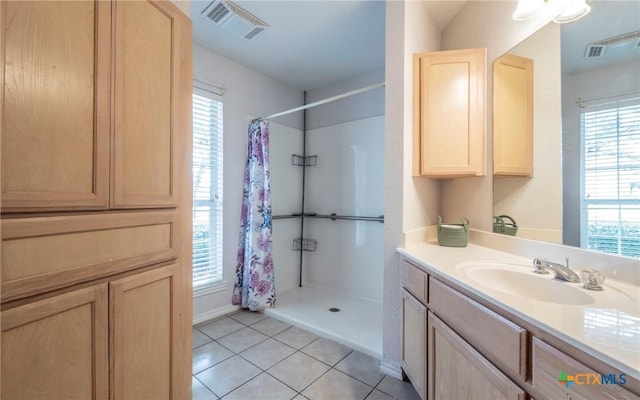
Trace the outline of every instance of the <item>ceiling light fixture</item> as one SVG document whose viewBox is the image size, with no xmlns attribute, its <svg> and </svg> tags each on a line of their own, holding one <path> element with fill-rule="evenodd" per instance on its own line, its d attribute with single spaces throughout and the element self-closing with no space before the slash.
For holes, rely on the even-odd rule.
<svg viewBox="0 0 640 400">
<path fill-rule="evenodd" d="M 575 21 L 585 16 L 590 12 L 591 8 L 586 2 L 586 0 L 573 0 L 571 4 L 559 15 L 552 21 L 560 24 L 567 23 Z"/>
<path fill-rule="evenodd" d="M 544 0 L 519 0 L 515 11 L 512 16 L 513 20 L 519 21 L 528 19 L 536 15 L 539 10 L 541 9 L 544 4 Z"/>
<path fill-rule="evenodd" d="M 573 0 L 565 2 L 567 3 L 562 12 L 552 21 L 558 23 L 566 23 L 575 21 L 585 16 L 590 12 L 591 8 L 587 3 L 586 0 Z M 528 19 L 538 15 L 546 4 L 544 3 L 555 1 L 553 0 L 518 0 L 516 9 L 512 16 L 513 20 L 519 21 Z"/>
</svg>

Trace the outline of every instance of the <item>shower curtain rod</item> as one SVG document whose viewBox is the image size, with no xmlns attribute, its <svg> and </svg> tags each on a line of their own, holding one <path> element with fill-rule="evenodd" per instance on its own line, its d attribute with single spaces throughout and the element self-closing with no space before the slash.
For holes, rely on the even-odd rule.
<svg viewBox="0 0 640 400">
<path fill-rule="evenodd" d="M 374 89 L 386 86 L 384 82 L 380 82 L 360 89 L 358 89 L 338 95 L 301 106 L 281 112 L 269 115 L 254 119 L 253 121 L 258 121 L 277 117 L 289 114 L 295 112 L 304 110 L 313 107 L 358 94 Z"/>
</svg>

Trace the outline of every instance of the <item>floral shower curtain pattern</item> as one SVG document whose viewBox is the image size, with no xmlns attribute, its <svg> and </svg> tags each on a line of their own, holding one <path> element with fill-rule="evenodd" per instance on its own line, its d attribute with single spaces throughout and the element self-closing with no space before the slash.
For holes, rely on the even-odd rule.
<svg viewBox="0 0 640 400">
<path fill-rule="evenodd" d="M 272 214 L 270 192 L 269 135 L 267 122 L 262 121 L 253 121 L 249 127 L 248 151 L 244 177 L 244 184 L 240 234 L 237 258 L 236 277 L 232 298 L 232 304 L 255 311 L 274 306 L 276 301 L 274 265 L 272 255 Z"/>
</svg>

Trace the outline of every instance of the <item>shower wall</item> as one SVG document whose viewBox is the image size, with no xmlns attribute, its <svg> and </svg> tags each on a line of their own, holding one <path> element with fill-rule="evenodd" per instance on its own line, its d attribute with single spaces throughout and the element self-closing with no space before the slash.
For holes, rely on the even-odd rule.
<svg viewBox="0 0 640 400">
<path fill-rule="evenodd" d="M 307 131 L 307 154 L 318 156 L 317 166 L 307 167 L 305 202 L 305 211 L 326 215 L 331 214 L 358 216 L 379 216 L 383 214 L 384 129 L 384 116 L 376 116 L 314 129 Z M 383 224 L 379 222 L 342 220 L 306 219 L 304 236 L 318 241 L 316 251 L 304 253 L 303 275 L 304 283 L 343 292 L 349 295 L 382 303 L 383 283 L 383 253 L 384 241 Z"/>
<path fill-rule="evenodd" d="M 292 154 L 302 155 L 303 137 L 302 130 L 296 129 L 270 121 L 269 126 L 271 177 L 271 187 L 272 215 L 288 215 L 300 212 L 302 203 L 302 167 L 292 165 Z M 298 286 L 299 280 L 299 252 L 292 250 L 293 240 L 300 237 L 300 218 L 278 219 L 273 221 L 273 229 L 272 244 L 276 278 L 276 289 L 278 293 L 292 289 Z"/>
</svg>

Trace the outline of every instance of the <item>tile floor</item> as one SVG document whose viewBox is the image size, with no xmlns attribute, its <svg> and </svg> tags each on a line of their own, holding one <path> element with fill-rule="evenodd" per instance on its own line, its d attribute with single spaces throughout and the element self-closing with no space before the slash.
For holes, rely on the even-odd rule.
<svg viewBox="0 0 640 400">
<path fill-rule="evenodd" d="M 193 400 L 223 399 L 228 400 L 324 400 L 419 400 L 418 396 L 411 385 L 379 372 L 379 360 L 332 341 L 320 337 L 260 313 L 241 311 L 213 321 L 195 326 L 193 330 Z"/>
</svg>

